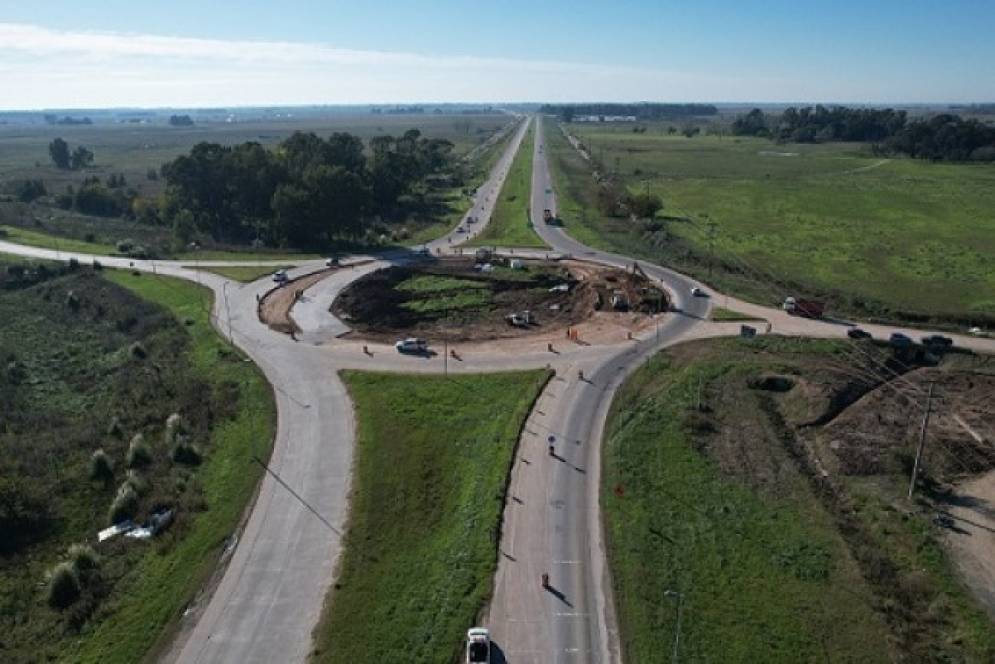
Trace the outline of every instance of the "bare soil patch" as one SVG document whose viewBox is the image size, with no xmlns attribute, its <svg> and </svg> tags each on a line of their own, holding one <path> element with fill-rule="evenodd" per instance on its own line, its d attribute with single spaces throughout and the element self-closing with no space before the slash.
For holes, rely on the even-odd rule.
<svg viewBox="0 0 995 664">
<path fill-rule="evenodd" d="M 412 266 L 397 266 L 378 271 L 359 279 L 342 292 L 332 305 L 332 313 L 354 328 L 348 336 L 379 341 L 391 341 L 404 336 L 435 338 L 445 336 L 451 341 L 470 341 L 543 335 L 597 319 L 601 323 L 607 318 L 632 327 L 660 306 L 667 308 L 667 299 L 642 276 L 574 261 L 514 261 L 520 269 L 512 269 L 510 260 L 494 260 L 490 270 L 480 270 L 480 264 L 469 258 L 447 258 Z M 510 324 L 507 316 L 526 311 L 531 313 L 531 323 L 521 327 Z M 625 305 L 615 308 L 612 298 L 624 300 Z"/>
<path fill-rule="evenodd" d="M 297 333 L 301 331 L 290 315 L 290 311 L 299 298 L 298 294 L 309 288 L 333 272 L 334 269 L 322 269 L 290 281 L 283 285 L 270 290 L 261 298 L 258 308 L 258 313 L 260 320 L 272 329 L 286 334 Z"/>
</svg>

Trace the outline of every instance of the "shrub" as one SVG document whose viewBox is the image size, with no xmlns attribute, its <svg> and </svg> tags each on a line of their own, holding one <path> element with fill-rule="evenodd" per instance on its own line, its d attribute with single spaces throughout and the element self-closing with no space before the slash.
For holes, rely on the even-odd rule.
<svg viewBox="0 0 995 664">
<path fill-rule="evenodd" d="M 118 253 L 126 254 L 131 251 L 134 245 L 134 241 L 129 239 L 124 239 L 126 240 L 121 240 L 116 243 L 116 249 Z"/>
<path fill-rule="evenodd" d="M 180 436 L 173 448 L 171 456 L 174 462 L 190 465 L 196 465 L 201 462 L 202 456 L 199 448 L 184 437 Z"/>
<path fill-rule="evenodd" d="M 138 494 L 129 482 L 126 482 L 120 486 L 108 512 L 108 520 L 112 525 L 133 517 L 137 513 L 138 507 Z"/>
<path fill-rule="evenodd" d="M 93 261 L 93 265 L 92 266 L 94 271 L 101 271 L 102 269 L 102 265 L 98 260 L 94 259 Z"/>
<path fill-rule="evenodd" d="M 78 575 L 73 565 L 67 562 L 58 564 L 50 573 L 47 596 L 48 605 L 59 610 L 67 608 L 79 598 L 81 591 Z"/>
<path fill-rule="evenodd" d="M 112 464 L 107 454 L 102 449 L 98 449 L 91 455 L 90 466 L 90 479 L 102 481 L 105 485 L 113 481 L 114 476 Z"/>
<path fill-rule="evenodd" d="M 113 416 L 109 424 L 107 431 L 107 435 L 110 435 L 120 439 L 123 438 L 123 429 L 121 425 L 120 420 L 117 416 Z"/>
<path fill-rule="evenodd" d="M 125 485 L 130 486 L 138 496 L 142 496 L 146 494 L 150 487 L 149 482 L 145 479 L 135 470 L 129 470 L 125 480 Z"/>
<path fill-rule="evenodd" d="M 147 466 L 152 460 L 152 453 L 150 447 L 145 441 L 143 434 L 138 433 L 131 439 L 126 458 L 126 463 L 129 468 L 135 468 Z"/>
<path fill-rule="evenodd" d="M 73 568 L 80 577 L 99 568 L 100 563 L 100 559 L 91 546 L 84 544 L 72 544 L 68 550 L 68 555 Z"/>
<path fill-rule="evenodd" d="M 76 295 L 74 291 L 70 290 L 67 294 L 66 299 L 66 306 L 73 311 L 78 311 L 81 305 L 80 298 Z"/>
<path fill-rule="evenodd" d="M 131 345 L 130 350 L 132 356 L 136 359 L 142 360 L 146 358 L 148 353 L 143 344 L 136 341 Z"/>
</svg>

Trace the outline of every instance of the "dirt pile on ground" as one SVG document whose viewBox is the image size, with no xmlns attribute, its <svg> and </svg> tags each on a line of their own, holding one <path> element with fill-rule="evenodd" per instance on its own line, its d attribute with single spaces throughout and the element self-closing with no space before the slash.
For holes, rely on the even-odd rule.
<svg viewBox="0 0 995 664">
<path fill-rule="evenodd" d="M 991 412 L 991 397 L 995 392 L 995 376 L 965 371 L 952 371 L 921 367 L 872 390 L 833 420 L 819 436 L 819 444 L 829 449 L 838 471 L 850 475 L 872 475 L 908 471 L 922 424 L 930 382 L 934 385 L 934 396 L 923 459 L 923 472 L 938 481 L 951 481 L 963 476 L 976 474 L 995 467 L 995 419 Z"/>
<path fill-rule="evenodd" d="M 341 293 L 332 306 L 332 313 L 352 327 L 351 336 L 381 341 L 393 341 L 400 337 L 446 338 L 453 342 L 517 337 L 560 329 L 581 323 L 599 311 L 618 311 L 621 315 L 659 305 L 660 297 L 641 276 L 603 268 L 595 268 L 576 262 L 497 260 L 485 266 L 470 259 L 443 259 L 412 266 L 396 266 L 372 273 L 356 281 Z M 529 312 L 529 323 L 519 326 L 510 324 L 509 315 Z"/>
</svg>

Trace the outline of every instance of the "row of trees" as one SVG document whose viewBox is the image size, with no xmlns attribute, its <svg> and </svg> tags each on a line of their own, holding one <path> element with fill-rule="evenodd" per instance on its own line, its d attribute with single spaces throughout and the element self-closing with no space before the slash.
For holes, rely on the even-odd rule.
<svg viewBox="0 0 995 664">
<path fill-rule="evenodd" d="M 801 108 L 789 107 L 780 116 L 764 114 L 758 107 L 736 118 L 732 126 L 733 134 L 765 137 L 783 141 L 808 143 L 838 141 L 871 142 L 877 151 L 884 153 L 902 153 L 910 156 L 939 160 L 968 160 L 995 161 L 995 127 L 973 119 L 964 120 L 958 115 L 943 114 L 924 119 L 909 121 L 906 111 L 887 109 L 854 109 L 841 106 L 830 107 L 818 106 Z"/>
<path fill-rule="evenodd" d="M 79 170 L 91 164 L 94 156 L 92 152 L 83 146 L 77 146 L 74 150 L 70 151 L 69 144 L 61 138 L 56 138 L 49 145 L 49 153 L 52 160 L 57 168 L 65 170 Z"/>
<path fill-rule="evenodd" d="M 700 116 L 712 116 L 718 113 L 718 108 L 710 104 L 675 104 L 653 103 L 625 104 L 617 103 L 596 103 L 592 104 L 573 104 L 561 105 L 545 104 L 540 108 L 541 113 L 557 115 L 569 123 L 575 116 L 586 116 L 590 115 L 605 116 L 634 116 L 639 120 L 646 120 Z"/>
<path fill-rule="evenodd" d="M 347 133 L 335 133 L 325 140 L 313 133 L 296 132 L 271 151 L 252 141 L 231 147 L 212 143 L 199 143 L 189 153 L 164 165 L 161 171 L 167 183 L 166 214 L 182 236 L 198 230 L 218 241 L 233 243 L 253 241 L 304 248 L 318 248 L 336 239 L 361 237 L 368 221 L 393 214 L 412 201 L 405 199 L 416 194 L 429 176 L 451 167 L 452 144 L 448 140 L 424 138 L 415 128 L 398 137 L 380 135 L 370 140 L 370 157 L 366 156 L 362 139 Z"/>
</svg>

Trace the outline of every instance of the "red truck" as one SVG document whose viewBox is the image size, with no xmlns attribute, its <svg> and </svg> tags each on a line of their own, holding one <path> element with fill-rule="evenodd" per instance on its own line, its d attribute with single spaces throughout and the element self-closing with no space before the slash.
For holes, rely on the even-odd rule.
<svg viewBox="0 0 995 664">
<path fill-rule="evenodd" d="M 809 300 L 791 297 L 787 297 L 784 301 L 782 308 L 790 314 L 811 318 L 822 318 L 824 311 L 825 305 L 822 301 Z"/>
</svg>

